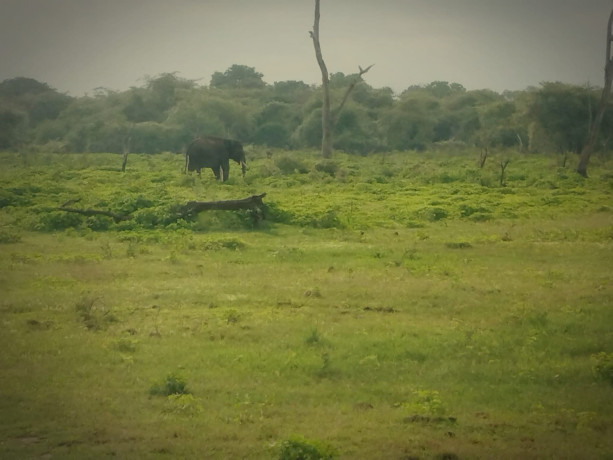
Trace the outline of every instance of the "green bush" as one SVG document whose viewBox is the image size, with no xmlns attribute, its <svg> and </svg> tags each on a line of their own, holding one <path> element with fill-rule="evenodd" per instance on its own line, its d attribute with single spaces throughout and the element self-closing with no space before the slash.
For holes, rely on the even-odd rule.
<svg viewBox="0 0 613 460">
<path fill-rule="evenodd" d="M 268 202 L 266 205 L 265 215 L 266 213 L 266 219 L 273 222 L 280 223 L 290 224 L 292 221 L 292 214 L 286 210 L 280 208 L 278 204 L 274 202 Z"/>
<path fill-rule="evenodd" d="M 252 210 L 238 210 L 234 211 L 220 210 L 213 210 L 211 211 L 201 212 L 194 217 L 194 221 L 191 227 L 194 231 L 207 232 L 215 231 L 244 230 L 253 229 L 256 225 L 256 219 Z"/>
<path fill-rule="evenodd" d="M 157 383 L 152 386 L 149 391 L 150 395 L 154 395 L 167 396 L 181 394 L 191 394 L 187 387 L 186 381 L 181 377 L 175 374 L 169 374 L 162 383 Z"/>
<path fill-rule="evenodd" d="M 203 411 L 201 400 L 190 394 L 172 394 L 167 396 L 167 404 L 165 410 L 166 413 L 170 413 L 192 417 L 197 415 Z"/>
<path fill-rule="evenodd" d="M 613 385 L 613 353 L 600 352 L 600 353 L 593 355 L 592 359 L 595 363 L 593 367 L 594 373 L 599 379 L 607 381 L 609 384 Z"/>
<path fill-rule="evenodd" d="M 137 196 L 127 196 L 122 198 L 119 202 L 114 204 L 113 207 L 117 213 L 122 214 L 130 214 L 138 210 L 142 210 L 144 208 L 148 208 L 154 206 L 155 203 L 151 200 L 145 197 L 139 195 Z"/>
<path fill-rule="evenodd" d="M 35 225 L 36 230 L 45 232 L 49 232 L 79 227 L 82 223 L 83 219 L 79 214 L 60 211 L 50 211 L 42 210 Z"/>
<path fill-rule="evenodd" d="M 308 214 L 294 215 L 291 222 L 292 224 L 306 227 L 321 228 L 341 228 L 342 226 L 337 210 L 333 209 L 318 211 L 314 211 Z"/>
<path fill-rule="evenodd" d="M 140 209 L 134 213 L 134 221 L 143 228 L 150 229 L 165 225 L 170 223 L 172 219 L 170 217 L 167 209 L 160 207 Z"/>
<path fill-rule="evenodd" d="M 8 206 L 26 206 L 30 204 L 29 193 L 19 188 L 14 187 L 12 188 L 4 189 L 0 190 L 0 209 Z"/>
<path fill-rule="evenodd" d="M 0 231 L 0 244 L 7 244 L 16 243 L 21 241 L 21 236 L 15 233 L 9 231 L 1 230 Z"/>
<path fill-rule="evenodd" d="M 113 221 L 110 217 L 99 215 L 94 216 L 86 217 L 85 223 L 86 227 L 92 230 L 97 231 L 104 231 L 109 229 L 113 223 Z"/>
<path fill-rule="evenodd" d="M 418 217 L 425 219 L 431 222 L 439 221 L 444 219 L 449 215 L 445 209 L 438 207 L 427 207 L 418 211 Z"/>
<path fill-rule="evenodd" d="M 339 164 L 332 160 L 322 160 L 315 165 L 315 169 L 320 172 L 322 172 L 334 177 L 339 169 Z"/>
<path fill-rule="evenodd" d="M 306 165 L 301 161 L 288 155 L 284 155 L 275 159 L 275 164 L 282 174 L 286 175 L 296 173 L 304 174 L 308 173 L 308 169 Z"/>
<path fill-rule="evenodd" d="M 328 444 L 317 440 L 309 440 L 301 436 L 292 436 L 281 443 L 280 448 L 279 460 L 320 460 L 333 459 L 339 456 L 337 450 Z"/>
<path fill-rule="evenodd" d="M 245 242 L 237 238 L 229 237 L 225 238 L 212 239 L 207 241 L 203 244 L 203 249 L 208 250 L 219 250 L 223 249 L 238 250 L 245 248 L 246 246 Z"/>
</svg>

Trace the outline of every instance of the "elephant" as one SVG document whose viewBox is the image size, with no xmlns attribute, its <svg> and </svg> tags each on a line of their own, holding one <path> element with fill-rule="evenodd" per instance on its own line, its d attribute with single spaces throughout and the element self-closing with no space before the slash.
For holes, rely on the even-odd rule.
<svg viewBox="0 0 613 460">
<path fill-rule="evenodd" d="M 246 170 L 246 162 L 245 155 L 242 144 L 239 141 L 214 137 L 201 137 L 193 140 L 186 150 L 186 157 L 185 172 L 190 171 L 197 171 L 199 177 L 202 168 L 211 168 L 217 180 L 221 179 L 224 183 L 228 178 L 229 172 L 229 159 L 233 160 L 241 165 L 243 178 Z"/>
</svg>

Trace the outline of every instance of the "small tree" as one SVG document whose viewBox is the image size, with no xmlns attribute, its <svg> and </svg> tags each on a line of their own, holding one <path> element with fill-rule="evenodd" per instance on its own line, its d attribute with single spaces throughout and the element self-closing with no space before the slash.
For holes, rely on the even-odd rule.
<svg viewBox="0 0 613 460">
<path fill-rule="evenodd" d="M 613 57 L 612 53 L 613 33 L 613 9 L 608 20 L 606 54 L 605 69 L 605 83 L 602 92 L 598 110 L 594 121 L 590 128 L 587 140 L 581 152 L 580 159 L 577 168 L 577 172 L 584 177 L 587 177 L 587 166 L 597 138 L 605 111 L 607 106 L 611 90 L 613 79 Z"/>
<path fill-rule="evenodd" d="M 325 63 L 323 59 L 319 37 L 320 5 L 320 0 L 315 0 L 315 16 L 313 30 L 309 32 L 313 42 L 317 61 L 321 71 L 322 77 L 323 96 L 322 115 L 322 156 L 325 158 L 330 158 L 332 154 L 332 147 L 333 133 L 338 116 L 354 88 L 361 80 L 362 75 L 368 71 L 373 65 L 369 65 L 365 70 L 358 66 L 359 72 L 348 88 L 339 106 L 333 113 L 330 104 L 330 93 L 329 86 L 330 80 L 328 71 Z"/>
</svg>

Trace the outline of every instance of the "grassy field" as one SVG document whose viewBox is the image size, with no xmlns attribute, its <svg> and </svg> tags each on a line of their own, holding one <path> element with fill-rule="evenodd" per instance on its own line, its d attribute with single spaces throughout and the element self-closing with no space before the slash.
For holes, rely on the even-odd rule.
<svg viewBox="0 0 613 460">
<path fill-rule="evenodd" d="M 130 156 L 126 173 L 120 173 L 120 155 L 34 155 L 0 154 L 0 290 L 0 458 L 345 458 L 349 459 L 470 458 L 613 458 L 613 161 L 595 157 L 587 181 L 559 164 L 558 158 L 511 153 L 491 158 L 481 170 L 473 153 L 394 153 L 362 157 L 338 155 L 326 162 L 309 152 L 250 151 L 250 168 L 244 181 L 233 164 L 229 183 L 217 184 L 209 170 L 200 178 L 181 174 L 182 158 L 174 155 Z M 266 219 L 255 226 L 249 212 L 204 212 L 191 221 L 177 218 L 176 208 L 187 201 L 233 199 L 266 192 Z M 56 209 L 64 203 L 76 199 L 72 207 L 110 210 L 133 218 L 117 223 L 105 216 L 86 217 Z M 500 186 L 500 161 L 510 160 Z"/>
</svg>

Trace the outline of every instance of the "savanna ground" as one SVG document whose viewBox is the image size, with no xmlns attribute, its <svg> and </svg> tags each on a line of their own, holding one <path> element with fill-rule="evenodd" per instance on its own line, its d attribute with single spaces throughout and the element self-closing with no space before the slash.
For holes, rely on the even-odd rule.
<svg viewBox="0 0 613 460">
<path fill-rule="evenodd" d="M 333 161 L 321 161 L 314 153 L 261 151 L 249 152 L 250 169 L 243 180 L 233 164 L 228 184 L 217 184 L 208 169 L 201 178 L 183 175 L 180 155 L 130 155 L 126 173 L 119 172 L 120 156 L 108 154 L 56 155 L 1 154 L 0 237 L 0 458 L 308 458 L 331 457 L 369 459 L 447 458 L 613 458 L 613 162 L 605 157 L 593 158 L 587 181 L 561 165 L 558 157 L 511 154 L 490 158 L 481 170 L 474 153 L 398 153 L 360 157 L 337 155 Z M 176 208 L 187 201 L 233 199 L 266 192 L 267 219 L 255 226 L 249 212 L 204 212 L 192 220 L 177 219 Z M 73 198 L 72 207 L 103 209 L 132 215 L 132 219 L 117 223 L 105 216 L 86 217 L 56 209 Z M 504 186 L 500 186 L 500 162 L 508 159 Z"/>
</svg>

